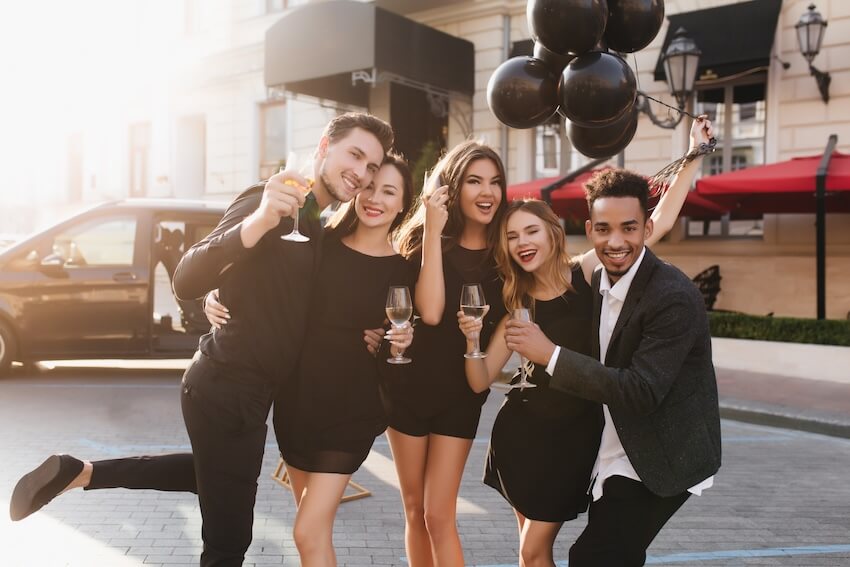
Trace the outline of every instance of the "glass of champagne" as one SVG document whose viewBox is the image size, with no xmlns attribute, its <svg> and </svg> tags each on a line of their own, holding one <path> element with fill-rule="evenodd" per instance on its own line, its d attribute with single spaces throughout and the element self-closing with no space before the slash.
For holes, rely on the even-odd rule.
<svg viewBox="0 0 850 567">
<path fill-rule="evenodd" d="M 520 376 L 521 378 L 519 382 L 510 386 L 512 388 L 519 388 L 522 390 L 528 387 L 528 388 L 537 387 L 537 385 L 527 380 L 527 368 L 528 362 L 526 358 L 521 356 L 520 359 Z M 526 308 L 518 308 L 513 310 L 512 317 L 514 320 L 526 322 L 531 322 L 530 310 Z"/>
<path fill-rule="evenodd" d="M 284 181 L 285 184 L 296 187 L 304 192 L 305 196 L 310 193 L 314 180 L 306 176 L 312 174 L 312 162 L 308 159 L 299 165 L 297 155 L 293 152 L 289 152 L 285 165 L 281 170 L 283 172 L 297 172 L 306 178 L 308 183 L 306 187 L 291 181 Z M 285 235 L 281 236 L 281 239 L 294 242 L 307 242 L 311 239 L 299 232 L 299 224 L 300 208 L 294 217 L 294 223 L 291 232 Z"/>
<path fill-rule="evenodd" d="M 407 286 L 391 286 L 389 289 L 386 304 L 386 314 L 391 323 L 394 328 L 401 328 L 408 322 L 413 312 L 413 307 L 409 290 Z M 411 362 L 410 358 L 404 356 L 403 350 L 387 360 L 389 364 L 406 364 Z"/>
<path fill-rule="evenodd" d="M 467 316 L 471 316 L 477 320 L 481 320 L 485 313 L 487 305 L 481 284 L 464 284 L 461 295 L 460 303 L 461 311 Z M 476 333 L 474 341 L 474 347 L 472 352 L 464 354 L 464 358 L 484 358 L 488 355 L 480 350 L 480 343 L 479 334 Z"/>
</svg>

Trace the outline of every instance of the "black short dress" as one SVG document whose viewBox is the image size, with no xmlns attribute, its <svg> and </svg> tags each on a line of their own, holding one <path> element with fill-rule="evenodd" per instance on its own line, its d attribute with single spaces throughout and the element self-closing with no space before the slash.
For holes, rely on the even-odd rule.
<svg viewBox="0 0 850 567">
<path fill-rule="evenodd" d="M 513 507 L 527 518 L 540 521 L 559 522 L 570 520 L 587 509 L 589 481 L 598 450 L 604 423 L 601 405 L 549 388 L 549 377 L 544 366 L 536 366 L 528 379 L 538 387 L 510 390 L 494 422 L 484 476 L 484 483 L 498 490 Z M 583 354 L 591 354 L 592 326 L 592 293 L 578 265 L 572 271 L 572 290 L 552 300 L 535 302 L 534 319 L 548 338 L 557 344 Z"/>
<path fill-rule="evenodd" d="M 388 420 L 380 394 L 378 364 L 386 364 L 386 348 L 380 357 L 373 356 L 367 351 L 363 336 L 363 330 L 384 326 L 387 292 L 391 285 L 407 285 L 413 291 L 415 272 L 407 261 L 399 255 L 380 257 L 369 256 L 351 249 L 333 235 L 327 235 L 324 240 L 312 309 L 312 315 L 300 363 L 294 394 L 297 404 L 293 409 L 283 456 L 287 463 L 299 469 L 314 472 L 353 474 L 368 456 L 375 438 L 385 430 Z"/>
<path fill-rule="evenodd" d="M 502 297 L 502 282 L 498 275 L 492 255 L 486 250 L 472 250 L 456 245 L 443 253 L 443 264 L 445 295 L 445 307 L 440 322 L 433 326 L 418 322 L 409 355 L 413 360 L 408 372 L 386 382 L 390 427 L 407 435 L 422 436 L 433 434 L 468 439 L 475 437 L 483 404 L 489 392 L 476 393 L 468 386 L 465 370 L 466 339 L 458 327 L 457 317 L 463 285 L 469 283 L 480 283 L 490 309 L 485 317 L 480 339 L 481 350 L 485 350 L 496 325 L 506 313 Z M 415 254 L 409 262 L 417 268 L 421 262 L 421 256 Z"/>
</svg>

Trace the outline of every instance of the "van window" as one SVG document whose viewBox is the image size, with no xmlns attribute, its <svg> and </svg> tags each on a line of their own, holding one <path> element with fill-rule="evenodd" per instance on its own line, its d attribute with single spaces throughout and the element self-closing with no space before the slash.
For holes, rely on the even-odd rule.
<svg viewBox="0 0 850 567">
<path fill-rule="evenodd" d="M 64 258 L 68 267 L 99 266 L 133 266 L 136 230 L 136 219 L 132 217 L 120 218 L 100 219 L 78 226 L 72 227 L 55 237 L 51 252 Z"/>
</svg>

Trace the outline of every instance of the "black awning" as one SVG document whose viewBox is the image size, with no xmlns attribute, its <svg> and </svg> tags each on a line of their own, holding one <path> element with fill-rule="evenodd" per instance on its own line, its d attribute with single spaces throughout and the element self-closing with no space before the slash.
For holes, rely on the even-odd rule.
<svg viewBox="0 0 850 567">
<path fill-rule="evenodd" d="M 782 0 L 753 0 L 753 1 L 676 14 L 669 16 L 669 25 L 654 73 L 654 80 L 665 81 L 666 77 L 661 58 L 677 30 L 683 26 L 702 52 L 697 80 L 720 79 L 757 68 L 768 66 Z"/>
<path fill-rule="evenodd" d="M 472 43 L 367 3 L 349 0 L 335 0 L 326 2 L 304 5 L 287 12 L 266 32 L 265 51 L 265 84 L 269 87 L 284 87 L 288 91 L 368 107 L 369 85 L 361 80 L 353 85 L 352 72 L 361 71 L 414 85 L 419 85 L 439 91 L 459 93 L 470 96 L 474 93 L 474 47 Z"/>
</svg>

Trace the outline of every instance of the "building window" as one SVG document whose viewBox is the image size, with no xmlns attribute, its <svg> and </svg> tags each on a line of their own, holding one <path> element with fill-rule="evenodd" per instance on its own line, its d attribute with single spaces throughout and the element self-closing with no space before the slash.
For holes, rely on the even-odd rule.
<svg viewBox="0 0 850 567">
<path fill-rule="evenodd" d="M 265 0 L 265 13 L 270 14 L 278 12 L 285 10 L 289 7 L 290 1 L 288 0 Z"/>
<path fill-rule="evenodd" d="M 708 176 L 738 170 L 764 163 L 766 110 L 764 78 L 744 84 L 702 89 L 697 94 L 697 114 L 707 114 L 712 121 L 718 149 L 703 160 L 701 175 Z M 763 218 L 749 219 L 734 219 L 728 215 L 722 219 L 706 221 L 689 219 L 686 233 L 688 238 L 713 237 L 763 237 Z"/>
<path fill-rule="evenodd" d="M 149 157 L 151 144 L 151 125 L 149 121 L 130 125 L 129 132 L 129 145 L 130 149 L 129 164 L 130 177 L 129 192 L 129 197 L 142 197 L 146 195 L 150 186 L 150 161 Z"/>
<path fill-rule="evenodd" d="M 259 172 L 259 179 L 266 179 L 278 171 L 287 156 L 288 142 L 286 134 L 287 125 L 286 118 L 286 105 L 284 101 L 260 105 L 261 141 Z"/>
<path fill-rule="evenodd" d="M 535 178 L 542 178 L 556 176 L 561 173 L 560 161 L 561 155 L 561 125 L 557 122 L 550 122 L 535 128 Z"/>
</svg>

